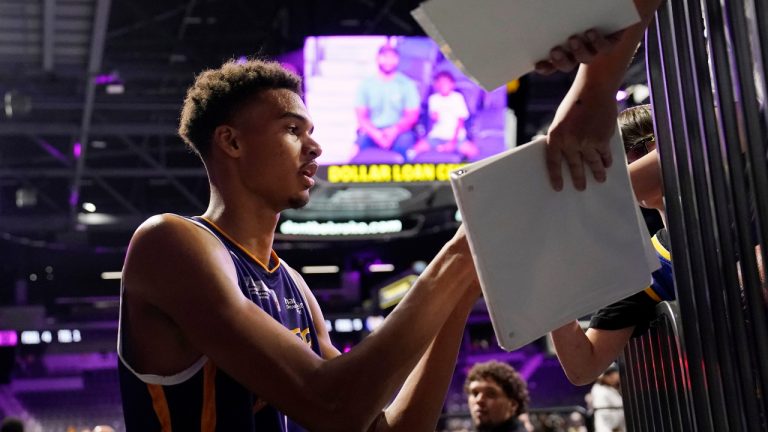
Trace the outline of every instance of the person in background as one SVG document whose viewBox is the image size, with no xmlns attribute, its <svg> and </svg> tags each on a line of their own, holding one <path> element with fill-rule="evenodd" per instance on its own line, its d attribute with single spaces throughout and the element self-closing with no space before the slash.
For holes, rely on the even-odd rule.
<svg viewBox="0 0 768 432">
<path fill-rule="evenodd" d="M 19 419 L 14 417 L 6 417 L 0 424 L 0 432 L 24 432 L 24 426 L 23 422 Z"/>
<path fill-rule="evenodd" d="M 377 74 L 364 80 L 358 90 L 355 103 L 360 135 L 358 141 L 358 155 L 368 149 L 380 149 L 399 153 L 405 161 L 407 152 L 415 145 L 415 138 L 412 129 L 419 118 L 421 101 L 415 83 L 398 70 L 400 56 L 395 47 L 387 44 L 380 48 L 376 57 L 378 68 Z"/>
<path fill-rule="evenodd" d="M 623 407 L 623 402 L 620 390 L 620 381 L 619 370 L 616 364 L 613 364 L 599 376 L 596 382 L 592 387 L 590 392 L 592 409 L 594 413 L 594 432 L 625 432 L 626 430 Z"/>
<path fill-rule="evenodd" d="M 528 411 L 529 397 L 526 383 L 516 370 L 507 364 L 495 361 L 475 364 L 470 370 L 465 381 L 464 390 L 467 395 L 470 413 L 477 432 L 528 432 L 526 426 L 519 417 Z"/>
<path fill-rule="evenodd" d="M 428 111 L 432 126 L 426 137 L 418 142 L 414 149 L 416 154 L 422 153 L 426 151 L 436 151 L 442 153 L 455 153 L 466 159 L 473 159 L 478 153 L 476 145 L 468 139 L 465 124 L 470 115 L 464 96 L 455 90 L 455 79 L 449 71 L 442 71 L 436 74 L 433 85 L 435 92 L 428 99 Z"/>
</svg>

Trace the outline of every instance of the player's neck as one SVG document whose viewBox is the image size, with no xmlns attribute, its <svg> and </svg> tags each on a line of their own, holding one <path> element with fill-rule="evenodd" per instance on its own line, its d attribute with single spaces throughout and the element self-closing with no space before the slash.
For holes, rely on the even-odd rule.
<svg viewBox="0 0 768 432">
<path fill-rule="evenodd" d="M 251 200 L 245 200 L 227 199 L 214 188 L 211 188 L 211 196 L 208 208 L 203 216 L 212 222 L 220 229 L 263 263 L 267 266 L 270 261 L 275 229 L 279 218 L 279 213 L 272 210 L 266 206 Z"/>
</svg>

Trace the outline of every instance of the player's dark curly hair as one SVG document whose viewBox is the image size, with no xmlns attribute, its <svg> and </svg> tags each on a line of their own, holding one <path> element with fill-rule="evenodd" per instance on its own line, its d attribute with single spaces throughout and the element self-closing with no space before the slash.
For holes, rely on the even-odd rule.
<svg viewBox="0 0 768 432">
<path fill-rule="evenodd" d="M 503 390 L 507 397 L 517 403 L 517 410 L 514 414 L 514 418 L 527 411 L 530 400 L 526 382 L 513 367 L 507 364 L 496 361 L 489 361 L 482 363 L 478 363 L 473 366 L 468 373 L 465 381 L 464 388 L 465 393 L 468 393 L 470 383 L 473 381 L 484 380 L 492 380 L 498 384 Z"/>
<path fill-rule="evenodd" d="M 197 76 L 193 85 L 188 89 L 182 109 L 178 133 L 190 148 L 204 159 L 209 156 L 212 136 L 216 127 L 230 120 L 237 111 L 246 102 L 263 91 L 271 89 L 286 89 L 301 95 L 301 79 L 293 73 L 285 69 L 277 62 L 258 60 L 251 60 L 244 62 L 230 60 L 217 69 L 206 70 Z"/>
</svg>

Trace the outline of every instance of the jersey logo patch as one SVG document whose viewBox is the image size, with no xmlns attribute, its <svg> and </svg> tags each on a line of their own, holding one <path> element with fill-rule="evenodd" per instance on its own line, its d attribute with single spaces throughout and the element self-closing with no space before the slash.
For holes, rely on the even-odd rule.
<svg viewBox="0 0 768 432">
<path fill-rule="evenodd" d="M 299 302 L 292 298 L 284 298 L 285 305 L 287 310 L 294 310 L 298 313 L 302 312 L 304 308 L 304 303 L 299 301 Z"/>
<path fill-rule="evenodd" d="M 255 280 L 251 277 L 247 277 L 246 282 L 246 287 L 249 294 L 258 298 L 262 300 L 273 300 L 273 301 L 277 308 L 278 312 L 282 310 L 279 302 L 277 296 L 276 292 L 268 287 L 260 280 Z"/>
</svg>

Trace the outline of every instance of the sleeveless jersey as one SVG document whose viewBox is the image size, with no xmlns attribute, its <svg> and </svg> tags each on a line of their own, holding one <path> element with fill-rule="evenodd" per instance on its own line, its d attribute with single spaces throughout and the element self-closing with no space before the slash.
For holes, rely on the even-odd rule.
<svg viewBox="0 0 768 432">
<path fill-rule="evenodd" d="M 172 376 L 138 374 L 124 359 L 124 351 L 131 351 L 122 339 L 122 330 L 125 320 L 121 305 L 120 329 L 118 334 L 119 374 L 125 421 L 128 432 L 169 432 L 173 431 L 194 432 L 226 431 L 231 432 L 290 432 L 303 430 L 281 413 L 258 398 L 204 356 L 188 369 Z M 299 276 L 272 252 L 271 269 L 265 266 L 211 222 L 202 218 L 195 217 L 187 219 L 216 236 L 228 250 L 235 266 L 240 291 L 292 333 L 308 344 L 315 353 L 320 355 L 319 346 L 308 305 L 295 279 Z"/>
</svg>

